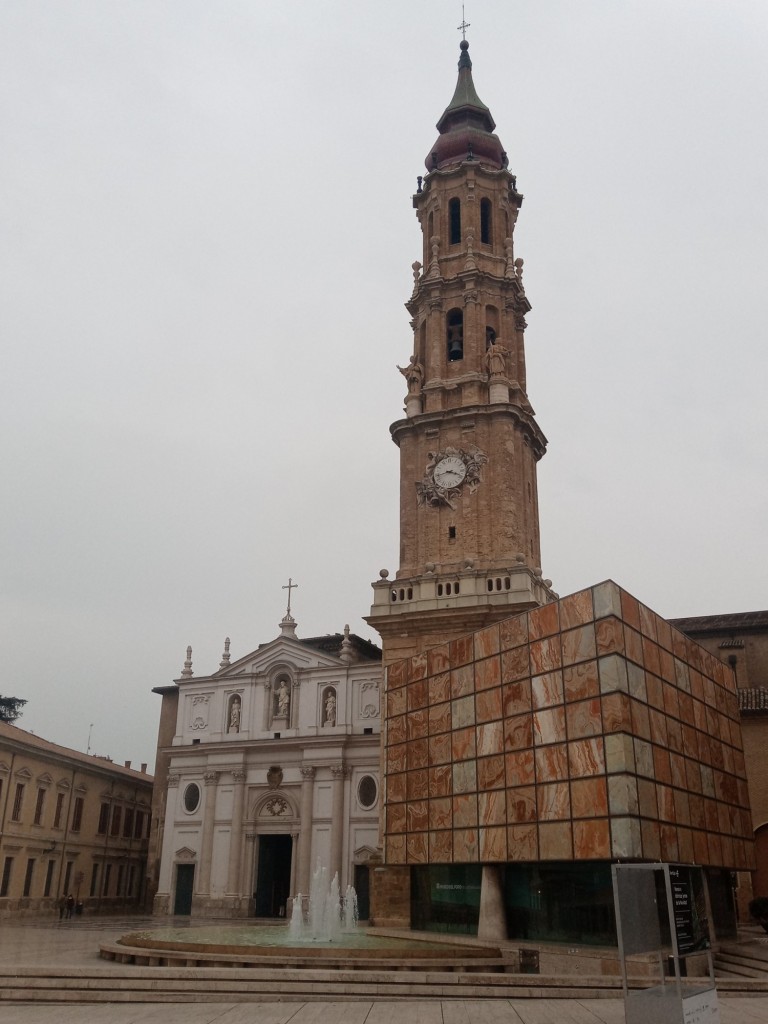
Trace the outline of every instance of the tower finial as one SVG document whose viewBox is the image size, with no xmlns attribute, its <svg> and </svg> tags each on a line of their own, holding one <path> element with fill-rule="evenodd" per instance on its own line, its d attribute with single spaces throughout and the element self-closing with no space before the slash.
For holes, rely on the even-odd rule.
<svg viewBox="0 0 768 1024">
<path fill-rule="evenodd" d="M 222 654 L 222 659 L 220 663 L 220 669 L 226 668 L 230 663 L 230 638 L 226 636 L 224 643 L 224 650 Z"/>
<path fill-rule="evenodd" d="M 186 658 L 184 662 L 184 666 L 180 676 L 185 678 L 189 678 L 193 676 L 192 665 L 192 647 L 187 645 L 186 652 Z"/>
<path fill-rule="evenodd" d="M 292 578 L 289 577 L 289 584 L 282 586 L 282 589 L 287 589 L 288 591 L 287 614 L 286 612 L 287 617 L 291 617 L 291 593 L 292 589 L 298 588 L 299 585 L 292 582 Z"/>
<path fill-rule="evenodd" d="M 467 23 L 465 19 L 465 6 L 462 2 L 462 23 L 456 29 L 462 31 L 462 37 L 463 41 L 466 41 L 466 29 L 470 27 L 470 23 Z"/>
</svg>

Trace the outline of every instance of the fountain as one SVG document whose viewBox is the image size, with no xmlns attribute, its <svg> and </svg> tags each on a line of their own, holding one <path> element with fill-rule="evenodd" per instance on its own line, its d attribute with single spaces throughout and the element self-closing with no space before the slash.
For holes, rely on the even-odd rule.
<svg viewBox="0 0 768 1024">
<path fill-rule="evenodd" d="M 357 927 L 357 897 L 353 886 L 348 884 L 343 901 L 341 900 L 338 873 L 334 874 L 332 881 L 328 884 L 328 870 L 318 862 L 312 877 L 306 912 L 304 906 L 305 897 L 300 893 L 293 898 L 293 905 L 289 927 L 289 935 L 292 941 L 316 941 L 339 942 L 342 932 L 353 932 Z"/>
</svg>

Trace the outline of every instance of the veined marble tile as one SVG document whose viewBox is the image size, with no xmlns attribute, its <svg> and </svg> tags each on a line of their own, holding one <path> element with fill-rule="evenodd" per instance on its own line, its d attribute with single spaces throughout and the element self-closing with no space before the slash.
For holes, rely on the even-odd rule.
<svg viewBox="0 0 768 1024">
<path fill-rule="evenodd" d="M 474 697 L 470 695 L 451 702 L 452 724 L 452 728 L 455 730 L 475 724 L 475 710 Z"/>
<path fill-rule="evenodd" d="M 450 762 L 452 755 L 451 733 L 443 733 L 429 738 L 429 763 L 431 766 Z"/>
<path fill-rule="evenodd" d="M 566 723 L 569 740 L 603 733 L 601 710 L 601 703 L 599 698 L 566 704 Z"/>
<path fill-rule="evenodd" d="M 423 769 L 407 772 L 406 787 L 407 801 L 414 801 L 426 798 L 429 794 L 428 775 L 428 770 Z"/>
<path fill-rule="evenodd" d="M 533 743 L 533 716 L 528 714 L 511 717 L 504 720 L 505 750 L 513 750 L 531 747 Z"/>
<path fill-rule="evenodd" d="M 505 784 L 505 764 L 503 755 L 495 755 L 490 757 L 478 758 L 477 763 L 477 770 L 478 788 L 481 790 L 492 790 L 503 788 Z"/>
<path fill-rule="evenodd" d="M 449 795 L 452 791 L 452 764 L 447 764 L 432 767 L 428 770 L 429 788 L 429 794 L 433 797 L 439 797 Z"/>
<path fill-rule="evenodd" d="M 623 620 L 637 630 L 640 631 L 640 621 L 639 602 L 625 591 L 622 590 L 620 595 L 621 601 L 621 616 Z"/>
<path fill-rule="evenodd" d="M 423 708 L 419 710 L 410 712 L 407 716 L 407 731 L 408 739 L 420 739 L 426 737 L 428 733 L 428 714 L 427 709 Z"/>
<path fill-rule="evenodd" d="M 639 819 L 630 817 L 622 818 L 613 816 L 610 820 L 611 826 L 611 853 L 613 857 L 630 858 L 640 858 L 642 854 L 641 834 Z"/>
<path fill-rule="evenodd" d="M 534 744 L 539 745 L 562 742 L 566 739 L 565 716 L 564 707 L 560 706 L 536 712 L 533 716 L 533 722 Z"/>
<path fill-rule="evenodd" d="M 406 773 L 399 773 L 399 774 L 387 776 L 386 785 L 387 803 L 393 803 L 406 800 Z"/>
<path fill-rule="evenodd" d="M 471 792 L 477 790 L 476 770 L 476 762 L 473 760 L 453 764 L 453 794 L 461 794 Z"/>
<path fill-rule="evenodd" d="M 480 827 L 480 858 L 483 863 L 505 862 L 507 858 L 506 827 Z"/>
<path fill-rule="evenodd" d="M 573 860 L 572 827 L 570 822 L 546 822 L 539 825 L 539 860 Z"/>
<path fill-rule="evenodd" d="M 532 641 L 556 634 L 559 630 L 559 602 L 553 602 L 528 611 L 528 622 L 529 636 Z"/>
<path fill-rule="evenodd" d="M 539 820 L 562 820 L 570 818 L 570 795 L 568 782 L 550 784 L 537 785 L 537 804 Z"/>
<path fill-rule="evenodd" d="M 406 861 L 406 838 L 404 834 L 401 835 L 388 835 L 386 838 L 386 860 L 388 864 L 404 864 Z"/>
<path fill-rule="evenodd" d="M 429 800 L 429 824 L 430 830 L 446 829 L 452 827 L 452 801 L 450 798 L 442 797 Z"/>
<path fill-rule="evenodd" d="M 531 671 L 534 676 L 562 668 L 562 657 L 559 636 L 554 636 L 532 642 L 530 646 Z"/>
<path fill-rule="evenodd" d="M 452 727 L 452 719 L 450 703 L 442 703 L 430 707 L 428 710 L 429 734 L 432 735 L 449 731 Z"/>
<path fill-rule="evenodd" d="M 605 859 L 610 857 L 611 847 L 609 823 L 607 818 L 601 819 L 573 821 L 573 836 L 574 858 L 584 860 Z"/>
<path fill-rule="evenodd" d="M 613 775 L 608 778 L 608 797 L 610 813 L 614 815 L 637 815 L 639 811 L 639 801 L 636 777 L 626 775 Z"/>
<path fill-rule="evenodd" d="M 503 753 L 504 747 L 503 723 L 499 720 L 480 725 L 476 727 L 476 747 L 478 756 L 485 756 Z"/>
<path fill-rule="evenodd" d="M 447 672 L 450 668 L 450 647 L 448 643 L 431 648 L 427 651 L 428 667 L 428 673 L 431 676 Z"/>
<path fill-rule="evenodd" d="M 529 825 L 509 825 L 507 829 L 507 856 L 510 861 L 529 861 L 538 859 L 538 827 L 534 824 Z"/>
<path fill-rule="evenodd" d="M 600 776 L 575 780 L 571 781 L 571 800 L 572 814 L 573 818 L 598 817 L 607 816 L 608 807 L 605 777 Z M 627 778 L 626 776 L 614 776 L 618 779 Z"/>
<path fill-rule="evenodd" d="M 653 821 L 641 820 L 641 830 L 642 852 L 643 859 L 657 860 L 661 859 L 660 828 L 658 821 Z"/>
<path fill-rule="evenodd" d="M 506 825 L 506 801 L 504 789 L 496 789 L 492 791 L 479 793 L 478 800 L 479 821 L 481 826 L 489 826 Z"/>
<path fill-rule="evenodd" d="M 625 692 L 612 692 L 604 695 L 601 699 L 603 724 L 605 732 L 632 732 L 632 726 L 629 697 Z"/>
<path fill-rule="evenodd" d="M 428 863 L 428 838 L 426 833 L 419 833 L 417 834 L 408 834 L 406 850 L 408 863 Z"/>
<path fill-rule="evenodd" d="M 476 829 L 455 829 L 453 833 L 454 848 L 453 853 L 453 857 L 454 863 L 476 863 L 479 859 L 478 834 L 478 830 Z"/>
<path fill-rule="evenodd" d="M 463 762 L 476 757 L 476 749 L 475 730 L 472 726 L 467 728 L 455 731 L 451 734 L 452 740 L 452 757 L 454 762 Z"/>
<path fill-rule="evenodd" d="M 566 596 L 560 600 L 560 629 L 565 630 L 593 621 L 594 616 L 592 590 L 588 589 Z"/>
<path fill-rule="evenodd" d="M 475 698 L 476 718 L 476 722 L 481 723 L 488 722 L 494 720 L 500 720 L 502 717 L 502 693 L 500 685 L 491 689 L 483 690 L 477 693 Z"/>
<path fill-rule="evenodd" d="M 454 828 L 471 828 L 477 826 L 478 822 L 478 814 L 477 795 L 474 793 L 454 795 L 452 800 L 453 808 L 453 824 Z"/>
<path fill-rule="evenodd" d="M 522 786 L 506 789 L 506 807 L 508 824 L 521 823 L 537 820 L 536 788 L 532 786 Z"/>
<path fill-rule="evenodd" d="M 427 653 L 425 652 L 411 656 L 408 662 L 408 681 L 409 683 L 426 678 L 428 673 Z"/>
<path fill-rule="evenodd" d="M 605 755 L 606 769 L 607 773 L 626 772 L 635 772 L 636 767 L 633 742 L 631 737 L 625 734 L 610 734 L 605 737 Z"/>
<path fill-rule="evenodd" d="M 446 701 L 450 700 L 452 695 L 451 690 L 451 675 L 449 670 L 438 674 L 429 678 L 428 683 L 428 688 L 429 702 L 430 706 L 439 704 Z"/>
<path fill-rule="evenodd" d="M 501 682 L 501 658 L 496 654 L 495 656 L 484 659 L 475 663 L 475 687 L 477 691 L 499 686 Z"/>
<path fill-rule="evenodd" d="M 474 692 L 474 667 L 472 663 L 467 665 L 453 669 L 450 674 L 451 678 L 451 694 L 452 698 L 458 698 L 470 695 Z"/>
<path fill-rule="evenodd" d="M 563 671 L 564 693 L 566 702 L 577 701 L 595 696 L 599 693 L 599 686 L 597 660 L 567 667 Z"/>
<path fill-rule="evenodd" d="M 560 704 L 564 702 L 562 671 L 556 671 L 533 677 L 531 681 L 531 693 L 533 708 L 537 710 Z"/>
<path fill-rule="evenodd" d="M 626 663 L 623 658 L 616 655 L 609 655 L 598 659 L 598 665 L 600 684 L 600 689 L 603 694 L 615 691 L 628 692 L 628 681 Z"/>
<path fill-rule="evenodd" d="M 407 766 L 409 771 L 414 769 L 425 768 L 428 764 L 428 740 L 426 738 L 417 740 L 410 741 L 406 744 L 407 748 Z"/>
<path fill-rule="evenodd" d="M 562 781 L 568 778 L 568 765 L 567 748 L 565 743 L 542 746 L 535 749 L 536 783 Z"/>
<path fill-rule="evenodd" d="M 509 753 L 505 755 L 506 773 L 506 783 L 508 787 L 514 787 L 526 785 L 534 782 L 535 777 L 534 766 L 534 751 L 529 749 Z"/>
<path fill-rule="evenodd" d="M 474 656 L 476 660 L 483 659 L 492 655 L 498 654 L 500 647 L 499 624 L 493 624 L 477 631 L 473 634 L 474 646 Z"/>
<path fill-rule="evenodd" d="M 425 799 L 421 800 L 413 800 L 407 804 L 406 819 L 406 830 L 408 833 L 428 830 L 429 819 L 428 808 L 428 801 Z"/>
<path fill-rule="evenodd" d="M 527 620 L 527 613 L 502 620 L 499 624 L 500 649 L 503 651 L 528 643 L 529 638 Z"/>
<path fill-rule="evenodd" d="M 530 647 L 526 645 L 501 653 L 501 670 L 503 683 L 509 683 L 530 676 Z"/>
<path fill-rule="evenodd" d="M 595 626 L 591 623 L 565 632 L 561 634 L 561 649 L 563 665 L 570 665 L 594 659 L 597 653 L 596 644 Z"/>
<path fill-rule="evenodd" d="M 471 634 L 454 639 L 449 642 L 449 652 L 450 662 L 453 667 L 469 664 L 473 660 L 474 648 L 473 640 Z"/>
<path fill-rule="evenodd" d="M 453 834 L 451 830 L 445 830 L 441 831 L 431 831 L 429 834 L 429 850 L 431 863 L 449 863 L 452 861 L 453 841 Z"/>
<path fill-rule="evenodd" d="M 605 772 L 606 768 L 603 741 L 603 737 L 594 737 L 585 739 L 568 742 L 570 774 L 572 778 L 601 774 Z"/>
<path fill-rule="evenodd" d="M 595 639 L 597 655 L 606 655 L 612 653 L 623 654 L 625 649 L 624 638 L 624 627 L 619 618 L 610 617 L 598 621 L 595 625 Z"/>
<path fill-rule="evenodd" d="M 596 619 L 609 615 L 622 616 L 620 588 L 612 581 L 606 581 L 592 588 L 594 608 L 594 615 Z"/>
<path fill-rule="evenodd" d="M 532 705 L 531 679 L 524 679 L 517 682 L 505 684 L 502 688 L 504 717 L 509 717 L 531 711 Z"/>
</svg>

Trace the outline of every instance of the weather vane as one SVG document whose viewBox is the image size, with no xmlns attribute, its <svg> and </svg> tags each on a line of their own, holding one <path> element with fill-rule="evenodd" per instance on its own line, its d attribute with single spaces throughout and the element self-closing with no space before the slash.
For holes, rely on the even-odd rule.
<svg viewBox="0 0 768 1024">
<path fill-rule="evenodd" d="M 287 589 L 288 593 L 287 616 L 290 616 L 291 612 L 291 592 L 293 588 L 298 588 L 298 584 L 294 584 L 289 576 L 289 581 L 288 585 L 283 585 L 281 589 Z"/>
<path fill-rule="evenodd" d="M 462 2 L 462 23 L 456 29 L 462 31 L 463 40 L 466 40 L 466 29 L 471 25 L 465 21 L 465 14 L 464 5 Z"/>
</svg>

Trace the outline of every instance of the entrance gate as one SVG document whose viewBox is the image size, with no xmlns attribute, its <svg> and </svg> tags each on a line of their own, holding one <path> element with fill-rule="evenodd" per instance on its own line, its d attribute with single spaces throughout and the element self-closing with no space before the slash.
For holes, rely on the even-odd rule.
<svg viewBox="0 0 768 1024">
<path fill-rule="evenodd" d="M 195 868 L 195 864 L 178 864 L 176 868 L 176 883 L 174 901 L 174 915 L 191 915 L 192 902 Z"/>
<path fill-rule="evenodd" d="M 259 835 L 257 877 L 255 895 L 255 917 L 284 917 L 286 912 L 286 904 L 290 894 L 291 861 L 292 857 L 292 836 L 283 834 Z"/>
</svg>

